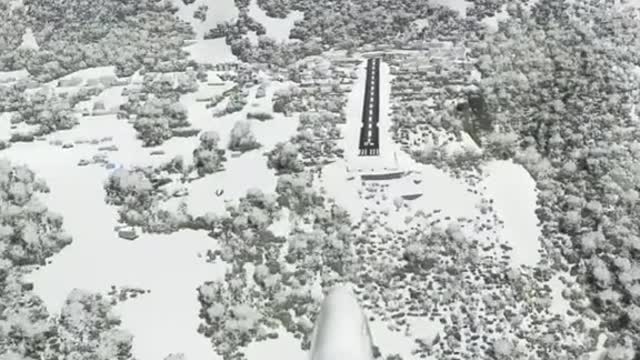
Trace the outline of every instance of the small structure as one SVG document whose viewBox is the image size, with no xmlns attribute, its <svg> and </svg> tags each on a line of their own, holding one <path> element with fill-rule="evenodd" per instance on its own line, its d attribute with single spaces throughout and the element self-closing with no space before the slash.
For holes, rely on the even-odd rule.
<svg viewBox="0 0 640 360">
<path fill-rule="evenodd" d="M 414 193 L 410 194 L 406 194 L 401 196 L 404 200 L 408 200 L 409 201 L 414 200 L 421 197 L 424 194 L 420 193 Z"/>
<path fill-rule="evenodd" d="M 132 241 L 138 238 L 139 236 L 133 228 L 127 228 L 129 229 L 124 229 L 119 231 L 118 234 L 119 237 L 124 239 Z"/>
<path fill-rule="evenodd" d="M 399 170 L 393 170 L 393 171 L 373 173 L 362 173 L 360 178 L 364 181 L 374 181 L 389 180 L 398 179 L 402 177 L 406 174 L 405 171 Z"/>
</svg>

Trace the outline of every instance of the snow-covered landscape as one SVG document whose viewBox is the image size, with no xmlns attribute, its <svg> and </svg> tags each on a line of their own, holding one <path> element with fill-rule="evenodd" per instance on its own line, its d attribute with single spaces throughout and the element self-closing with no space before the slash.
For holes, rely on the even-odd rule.
<svg viewBox="0 0 640 360">
<path fill-rule="evenodd" d="M 261 0 L 79 1 L 52 4 L 44 0 L 0 1 L 0 11 L 8 21 L 0 27 L 0 263 L 0 360 L 95 359 L 99 360 L 324 359 L 346 356 L 355 359 L 546 359 L 635 360 L 640 355 L 639 146 L 636 107 L 640 87 L 637 7 L 605 1 L 446 1 L 326 2 Z M 380 61 L 379 73 L 373 73 L 369 60 Z M 374 143 L 373 156 L 362 152 Z"/>
</svg>

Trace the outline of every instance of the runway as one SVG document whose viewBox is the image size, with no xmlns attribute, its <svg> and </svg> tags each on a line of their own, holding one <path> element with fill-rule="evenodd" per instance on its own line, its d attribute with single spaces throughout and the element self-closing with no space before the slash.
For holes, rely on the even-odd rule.
<svg viewBox="0 0 640 360">
<path fill-rule="evenodd" d="M 366 82 L 364 96 L 362 116 L 362 125 L 360 133 L 359 147 L 360 151 L 360 156 L 375 156 L 379 155 L 379 130 L 378 126 L 379 114 L 380 82 L 380 58 L 367 59 Z"/>
</svg>

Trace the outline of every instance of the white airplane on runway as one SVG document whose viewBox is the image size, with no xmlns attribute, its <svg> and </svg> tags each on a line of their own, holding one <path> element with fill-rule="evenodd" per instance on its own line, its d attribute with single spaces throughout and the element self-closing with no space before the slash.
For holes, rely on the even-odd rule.
<svg viewBox="0 0 640 360">
<path fill-rule="evenodd" d="M 351 288 L 346 285 L 338 285 L 331 289 L 324 299 L 321 308 L 312 336 L 310 360 L 374 360 L 374 352 L 372 339 L 367 319 Z"/>
</svg>

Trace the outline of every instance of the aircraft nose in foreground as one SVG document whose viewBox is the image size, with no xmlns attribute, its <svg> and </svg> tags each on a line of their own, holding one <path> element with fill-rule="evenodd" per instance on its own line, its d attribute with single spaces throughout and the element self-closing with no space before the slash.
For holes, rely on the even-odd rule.
<svg viewBox="0 0 640 360">
<path fill-rule="evenodd" d="M 348 285 L 338 285 L 331 289 L 324 299 L 317 319 L 312 337 L 310 360 L 374 360 L 372 341 L 367 319 L 352 290 Z"/>
</svg>

